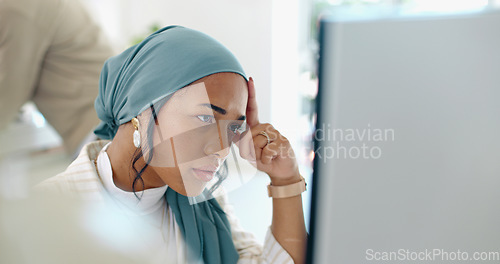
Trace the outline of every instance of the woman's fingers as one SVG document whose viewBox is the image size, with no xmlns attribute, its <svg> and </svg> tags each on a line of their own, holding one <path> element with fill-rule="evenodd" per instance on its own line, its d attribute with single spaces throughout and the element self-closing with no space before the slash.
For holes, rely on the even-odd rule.
<svg viewBox="0 0 500 264">
<path fill-rule="evenodd" d="M 240 156 L 245 159 L 252 163 L 256 163 L 256 156 L 253 139 L 253 135 L 249 129 L 248 131 L 241 135 L 240 139 L 237 144 L 238 148 L 239 148 Z"/>
<path fill-rule="evenodd" d="M 240 155 L 251 162 L 258 170 L 265 172 L 272 178 L 288 179 L 298 176 L 298 168 L 292 148 L 287 138 L 282 135 L 271 125 L 266 123 L 267 124 L 259 124 L 242 134 L 239 141 Z M 262 133 L 263 131 L 267 133 Z"/>
<path fill-rule="evenodd" d="M 251 127 L 253 127 L 259 124 L 258 112 L 258 108 L 256 98 L 256 94 L 255 89 L 254 82 L 252 77 L 250 77 L 248 83 L 248 99 L 247 103 L 246 116 L 247 124 Z"/>
<path fill-rule="evenodd" d="M 248 125 L 249 130 L 247 131 L 241 136 L 237 145 L 239 148 L 241 157 L 251 162 L 256 162 L 257 158 L 260 158 L 261 153 L 261 149 L 255 148 L 255 141 L 254 143 L 255 133 L 261 131 L 256 127 L 260 127 L 258 115 L 258 108 L 256 99 L 256 95 L 254 81 L 252 77 L 250 77 L 248 83 L 248 96 L 246 112 L 246 121 Z"/>
<path fill-rule="evenodd" d="M 259 160 L 264 164 L 270 164 L 273 159 L 277 157 L 278 153 L 278 146 L 279 146 L 277 142 L 271 142 L 271 143 L 266 145 L 262 150 L 260 159 L 256 159 Z"/>
<path fill-rule="evenodd" d="M 252 128 L 243 135 L 240 140 L 239 146 L 240 150 L 240 154 L 243 158 L 257 161 L 261 161 L 264 155 L 267 159 L 262 163 L 267 163 L 271 160 L 277 156 L 278 152 L 277 146 L 282 140 L 282 136 L 271 124 L 265 123 Z M 264 131 L 268 135 L 269 139 L 269 145 L 268 142 L 267 137 L 260 133 Z"/>
</svg>

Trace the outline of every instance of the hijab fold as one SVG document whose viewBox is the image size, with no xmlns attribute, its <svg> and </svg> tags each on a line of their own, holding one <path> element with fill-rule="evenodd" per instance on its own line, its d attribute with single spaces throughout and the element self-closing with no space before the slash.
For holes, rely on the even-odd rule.
<svg viewBox="0 0 500 264">
<path fill-rule="evenodd" d="M 186 244 L 189 245 L 187 258 L 189 263 L 199 263 L 201 259 L 205 263 L 236 263 L 239 258 L 237 251 L 232 241 L 230 227 L 227 217 L 215 198 L 203 202 L 190 205 L 188 198 L 176 192 L 172 189 L 168 188 L 165 195 L 169 206 L 174 214 L 177 223 L 181 231 L 185 236 Z"/>
</svg>

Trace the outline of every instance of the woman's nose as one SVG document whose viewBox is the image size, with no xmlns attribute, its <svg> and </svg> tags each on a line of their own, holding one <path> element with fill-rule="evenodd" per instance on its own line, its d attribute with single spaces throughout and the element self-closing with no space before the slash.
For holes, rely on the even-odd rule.
<svg viewBox="0 0 500 264">
<path fill-rule="evenodd" d="M 223 148 L 223 145 L 221 141 L 220 140 L 218 141 L 212 141 L 206 144 L 204 150 L 204 151 L 207 156 L 212 154 L 217 156 L 220 158 L 224 158 L 228 156 L 229 154 L 229 147 Z"/>
<path fill-rule="evenodd" d="M 217 133 L 216 135 L 212 136 L 205 146 L 204 151 L 207 156 L 212 154 L 217 156 L 220 158 L 224 158 L 228 156 L 229 154 L 229 147 L 224 144 L 222 139 L 221 138 Z"/>
</svg>

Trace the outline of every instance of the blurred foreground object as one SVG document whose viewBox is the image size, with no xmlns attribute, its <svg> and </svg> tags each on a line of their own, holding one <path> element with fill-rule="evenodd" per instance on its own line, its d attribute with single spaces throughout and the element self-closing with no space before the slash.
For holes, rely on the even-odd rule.
<svg viewBox="0 0 500 264">
<path fill-rule="evenodd" d="M 140 245 L 137 241 L 141 241 L 135 235 L 133 229 L 121 215 L 109 208 L 92 206 L 69 199 L 62 199 L 58 197 L 39 196 L 27 199 L 11 200 L 0 200 L 0 263 L 33 263 L 42 264 L 47 263 L 56 264 L 79 263 L 121 263 L 125 264 L 140 263 L 148 263 Z"/>
</svg>

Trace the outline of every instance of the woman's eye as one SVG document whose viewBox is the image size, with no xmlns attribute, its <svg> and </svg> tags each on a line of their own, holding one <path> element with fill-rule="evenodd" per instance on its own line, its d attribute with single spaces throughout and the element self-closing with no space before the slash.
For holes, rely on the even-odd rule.
<svg viewBox="0 0 500 264">
<path fill-rule="evenodd" d="M 245 130 L 245 125 L 244 123 L 242 124 L 236 124 L 232 125 L 229 127 L 230 131 L 231 131 L 236 134 L 237 133 L 243 133 Z"/>
<path fill-rule="evenodd" d="M 234 126 L 230 126 L 230 131 L 234 133 L 237 133 L 239 128 L 239 126 L 237 125 L 232 125 Z"/>
<path fill-rule="evenodd" d="M 199 115 L 196 117 L 202 121 L 202 122 L 207 123 L 213 123 L 214 119 L 214 117 L 210 115 Z"/>
</svg>

